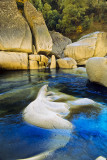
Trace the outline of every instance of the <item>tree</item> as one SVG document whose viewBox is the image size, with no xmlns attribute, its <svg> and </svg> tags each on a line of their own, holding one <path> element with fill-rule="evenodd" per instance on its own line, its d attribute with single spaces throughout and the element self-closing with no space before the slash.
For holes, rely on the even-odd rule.
<svg viewBox="0 0 107 160">
<path fill-rule="evenodd" d="M 42 11 L 43 5 L 41 0 L 31 0 L 32 3 L 36 9 Z"/>
<path fill-rule="evenodd" d="M 57 10 L 52 10 L 51 6 L 47 3 L 45 3 L 42 11 L 44 17 L 47 25 L 50 30 L 56 30 L 56 26 L 58 22 L 59 18 L 60 20 L 60 15 Z"/>
</svg>

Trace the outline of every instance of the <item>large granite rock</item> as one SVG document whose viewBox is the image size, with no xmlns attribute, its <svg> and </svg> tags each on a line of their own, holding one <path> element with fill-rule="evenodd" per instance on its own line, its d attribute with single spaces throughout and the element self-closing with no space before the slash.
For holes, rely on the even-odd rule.
<svg viewBox="0 0 107 160">
<path fill-rule="evenodd" d="M 67 45 L 72 43 L 70 39 L 64 36 L 58 32 L 52 31 L 50 31 L 50 34 L 52 38 L 53 43 L 52 52 L 57 58 L 63 58 L 64 56 L 64 50 Z"/>
<path fill-rule="evenodd" d="M 18 53 L 14 52 L 8 52 L 0 51 L 0 69 L 11 70 L 15 70 L 28 69 L 28 54 L 27 53 L 23 53 L 19 52 L 21 53 L 17 52 Z"/>
<path fill-rule="evenodd" d="M 87 62 L 86 65 L 86 69 L 88 76 L 88 77 L 91 82 L 95 82 L 100 84 L 106 87 L 107 87 L 107 58 L 101 57 L 92 57 L 94 58 L 90 58 Z"/>
<path fill-rule="evenodd" d="M 45 23 L 43 16 L 41 12 L 36 10 L 36 8 L 29 2 L 25 2 L 24 7 L 24 13 L 27 20 L 31 28 L 35 41 L 35 45 L 37 52 L 51 52 L 52 50 L 52 39 L 48 31 L 48 29 Z"/>
<path fill-rule="evenodd" d="M 27 52 L 32 52 L 32 38 L 29 26 L 28 25 L 24 18 L 22 17 L 21 12 L 20 14 L 17 8 L 16 1 L 17 0 L 0 0 L 0 50 L 14 51 Z"/>
<path fill-rule="evenodd" d="M 103 32 L 96 32 L 92 33 L 82 37 L 80 40 L 69 45 L 68 44 L 64 52 L 65 57 L 69 57 L 73 58 L 77 61 L 78 65 L 85 65 L 87 60 L 92 57 L 104 57 L 106 55 L 107 51 L 107 33 Z"/>
<path fill-rule="evenodd" d="M 69 58 L 65 57 L 67 58 L 57 59 L 57 63 L 59 68 L 77 68 L 77 64 L 75 60 L 73 58 Z"/>
</svg>

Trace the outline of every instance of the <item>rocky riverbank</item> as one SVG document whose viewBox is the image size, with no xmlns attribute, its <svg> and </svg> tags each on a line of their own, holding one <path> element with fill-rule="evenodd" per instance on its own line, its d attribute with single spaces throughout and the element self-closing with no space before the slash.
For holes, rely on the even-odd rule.
<svg viewBox="0 0 107 160">
<path fill-rule="evenodd" d="M 93 57 L 105 57 L 107 55 L 107 33 L 98 31 L 87 35 L 82 37 L 76 42 L 72 43 L 70 39 L 64 36 L 57 32 L 53 31 L 49 31 L 45 23 L 45 21 L 41 12 L 36 10 L 36 8 L 29 2 L 24 2 L 24 16 L 20 13 L 17 7 L 15 0 L 7 0 L 9 1 L 2 0 L 0 3 L 0 21 L 1 19 L 0 26 L 0 69 L 11 70 L 27 70 L 31 69 L 56 68 L 77 68 L 78 65 L 86 65 L 88 59 Z M 88 68 L 88 73 L 90 81 L 94 81 L 107 86 L 107 84 L 100 82 L 100 80 L 94 80 L 90 77 Z M 105 58 L 104 67 L 107 71 L 107 59 Z M 101 66 L 104 63 L 100 61 Z M 94 58 L 93 63 L 97 60 Z M 107 76 L 105 73 L 104 80 Z M 102 74 L 102 69 L 101 72 Z"/>
</svg>

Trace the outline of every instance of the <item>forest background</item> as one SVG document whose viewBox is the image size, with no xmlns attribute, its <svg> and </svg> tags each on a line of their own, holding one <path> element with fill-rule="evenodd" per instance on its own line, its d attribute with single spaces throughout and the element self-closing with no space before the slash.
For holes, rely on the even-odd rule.
<svg viewBox="0 0 107 160">
<path fill-rule="evenodd" d="M 17 0 L 17 3 L 20 10 L 21 8 L 22 10 L 24 1 L 29 1 L 33 4 L 36 9 L 42 12 L 46 23 L 49 30 L 53 30 L 57 31 L 70 38 L 74 41 L 86 34 L 96 31 L 103 31 L 107 32 L 107 1 L 105 0 Z"/>
</svg>

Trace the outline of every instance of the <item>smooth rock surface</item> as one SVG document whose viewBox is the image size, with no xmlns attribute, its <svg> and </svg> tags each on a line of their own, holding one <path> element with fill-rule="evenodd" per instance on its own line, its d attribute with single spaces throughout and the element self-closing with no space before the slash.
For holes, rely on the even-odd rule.
<svg viewBox="0 0 107 160">
<path fill-rule="evenodd" d="M 40 55 L 31 54 L 30 56 L 29 54 L 29 59 L 35 61 L 40 61 Z"/>
<path fill-rule="evenodd" d="M 76 108 L 77 109 L 79 107 L 87 107 L 94 106 L 95 107 L 99 105 L 99 104 L 92 100 L 88 98 L 80 98 L 82 99 L 78 99 L 74 101 L 72 101 L 69 103 L 73 106 L 71 106 L 72 109 Z"/>
<path fill-rule="evenodd" d="M 107 33 L 104 32 L 100 32 L 97 36 L 96 46 L 94 56 L 97 57 L 104 57 L 107 53 Z"/>
<path fill-rule="evenodd" d="M 17 8 L 16 1 L 14 0 L 1 0 L 0 3 L 0 50 L 13 51 L 17 52 L 17 51 L 29 53 L 32 52 L 32 37 L 30 29 L 27 23 L 21 14 L 18 10 Z"/>
<path fill-rule="evenodd" d="M 28 69 L 28 54 L 26 53 L 12 52 L 8 52 L 0 51 L 0 69 L 13 70 Z"/>
<path fill-rule="evenodd" d="M 23 116 L 24 120 L 27 121 L 27 122 L 40 127 L 50 129 L 54 128 L 65 129 L 70 129 L 72 128 L 72 124 L 67 120 L 63 119 L 62 116 L 68 114 L 69 112 L 68 108 L 69 108 L 67 104 L 58 102 L 53 102 L 49 101 L 46 97 L 47 91 L 47 85 L 44 85 L 40 90 L 36 99 L 32 102 L 24 109 Z"/>
<path fill-rule="evenodd" d="M 54 55 L 52 55 L 51 59 L 51 63 L 50 67 L 51 69 L 55 69 L 56 67 L 56 59 Z"/>
<path fill-rule="evenodd" d="M 75 60 L 72 58 L 71 58 L 65 57 L 67 58 L 57 59 L 57 63 L 60 69 L 61 68 L 77 68 L 77 64 Z"/>
<path fill-rule="evenodd" d="M 107 87 L 107 58 L 103 57 L 95 57 L 91 58 L 87 61 L 86 66 L 86 72 L 87 70 L 88 77 L 91 82 L 95 82 L 100 84 L 106 87 Z"/>
<path fill-rule="evenodd" d="M 39 64 L 39 69 L 43 69 L 46 68 L 45 63 L 40 61 Z"/>
<path fill-rule="evenodd" d="M 29 60 L 29 69 L 38 69 L 38 62 L 37 61 Z"/>
<path fill-rule="evenodd" d="M 103 32 L 96 32 L 89 34 L 82 37 L 81 38 L 80 40 L 69 45 L 67 45 L 66 50 L 65 48 L 64 53 L 65 57 L 71 57 L 76 60 L 78 65 L 85 65 L 87 61 L 89 58 L 98 56 L 99 57 L 104 57 L 106 55 L 107 51 L 107 33 Z"/>
<path fill-rule="evenodd" d="M 45 63 L 46 66 L 48 62 L 48 58 L 44 55 L 40 55 L 40 61 L 44 63 Z"/>
<path fill-rule="evenodd" d="M 101 156 L 96 159 L 97 160 L 107 160 L 107 159 Z"/>
<path fill-rule="evenodd" d="M 61 33 L 53 31 L 50 31 L 50 34 L 52 38 L 53 44 L 52 49 L 52 53 L 58 58 L 63 58 L 64 56 L 64 50 L 67 45 L 72 43 L 70 39 L 62 35 Z"/>
<path fill-rule="evenodd" d="M 41 12 L 36 10 L 36 8 L 29 2 L 25 2 L 24 5 L 24 13 L 27 20 L 29 24 L 33 34 L 35 41 L 35 45 L 37 52 L 37 53 L 42 51 L 43 52 L 51 52 L 52 50 L 52 45 L 53 45 L 51 36 L 50 35 L 47 27 L 44 20 L 43 16 Z"/>
</svg>

